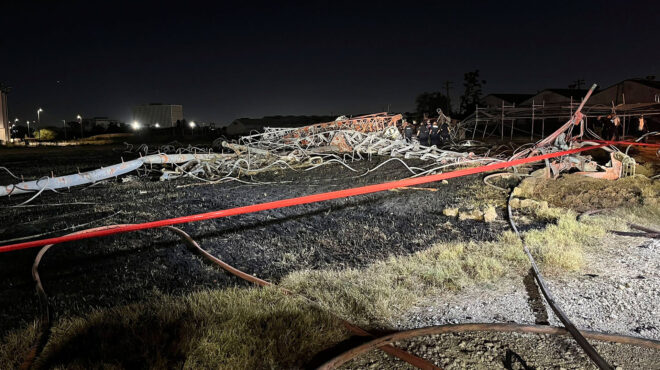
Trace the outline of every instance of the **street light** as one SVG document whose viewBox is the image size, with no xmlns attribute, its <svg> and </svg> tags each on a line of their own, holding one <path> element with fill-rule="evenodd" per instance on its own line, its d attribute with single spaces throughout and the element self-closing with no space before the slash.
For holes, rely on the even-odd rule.
<svg viewBox="0 0 660 370">
<path fill-rule="evenodd" d="M 67 135 L 66 124 L 66 120 L 61 120 L 63 121 L 63 125 L 65 136 L 65 140 L 67 140 Z"/>
<path fill-rule="evenodd" d="M 27 122 L 27 136 L 29 139 L 30 135 L 30 122 L 29 120 L 25 122 Z"/>
<path fill-rule="evenodd" d="M 138 121 L 133 121 L 131 125 L 132 129 L 137 131 L 138 130 L 142 127 L 141 126 Z"/>
<path fill-rule="evenodd" d="M 154 128 L 160 128 L 160 126 L 158 122 L 157 123 L 156 122 L 154 126 L 156 127 Z"/>
<path fill-rule="evenodd" d="M 44 111 L 43 110 L 42 108 L 38 108 L 37 112 L 38 118 L 37 127 L 38 125 L 37 129 L 37 131 L 39 126 L 40 128 L 40 113 Z M 40 137 L 40 132 L 39 135 Z"/>
<path fill-rule="evenodd" d="M 82 119 L 81 115 L 77 115 L 77 117 L 76 117 L 80 126 L 81 135 L 80 137 L 82 140 L 83 136 L 83 130 Z"/>
<path fill-rule="evenodd" d="M 194 136 L 194 129 L 196 125 L 194 121 L 191 121 L 189 124 L 189 125 L 191 129 L 191 136 Z"/>
</svg>

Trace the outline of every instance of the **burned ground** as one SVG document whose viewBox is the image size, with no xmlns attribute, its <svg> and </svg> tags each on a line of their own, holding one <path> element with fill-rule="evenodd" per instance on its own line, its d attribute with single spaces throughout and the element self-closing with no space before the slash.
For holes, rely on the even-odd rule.
<svg viewBox="0 0 660 370">
<path fill-rule="evenodd" d="M 290 272 L 303 269 L 362 267 L 390 256 L 408 255 L 427 248 L 437 241 L 492 240 L 507 226 L 502 223 L 486 223 L 468 220 L 460 222 L 442 215 L 442 208 L 449 206 L 471 207 L 469 195 L 463 190 L 481 182 L 479 175 L 428 185 L 439 191 L 401 190 L 182 225 L 205 249 L 237 268 L 275 282 Z M 5 225 L 2 240 L 58 230 L 90 222 L 85 228 L 109 224 L 133 223 L 222 209 L 403 178 L 410 174 L 402 165 L 392 162 L 361 178 L 336 163 L 308 171 L 267 173 L 253 179 L 254 184 L 200 184 L 190 180 L 160 182 L 147 177 L 128 182 L 116 180 L 57 194 L 45 192 L 26 208 L 5 208 L 0 217 L 0 224 Z M 149 230 L 56 246 L 46 254 L 39 268 L 55 318 L 84 314 L 95 308 L 110 307 L 147 300 L 159 293 L 179 295 L 206 289 L 246 285 L 241 281 L 210 266 L 185 248 L 178 238 L 166 230 Z M 2 332 L 21 326 L 37 317 L 38 305 L 30 273 L 31 266 L 38 249 L 7 253 L 0 260 L 0 276 L 6 284 L 0 297 Z M 117 148 L 90 148 L 67 149 L 67 151 L 46 159 L 43 152 L 10 153 L 3 162 L 13 171 L 24 175 L 26 179 L 49 173 L 63 174 L 112 164 L 129 157 Z M 378 165 L 384 159 L 375 157 L 371 160 L 350 164 L 361 173 Z M 30 196 L 16 196 L 2 200 L 4 208 L 21 202 Z M 41 163 L 24 168 L 24 163 Z M 4 175 L 3 184 L 12 180 Z M 56 203 L 62 206 L 45 206 Z"/>
</svg>

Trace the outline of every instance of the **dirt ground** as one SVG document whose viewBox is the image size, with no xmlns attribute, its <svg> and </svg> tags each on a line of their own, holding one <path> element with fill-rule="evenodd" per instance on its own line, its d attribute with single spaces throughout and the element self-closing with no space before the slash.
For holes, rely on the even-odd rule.
<svg viewBox="0 0 660 370">
<path fill-rule="evenodd" d="M 288 272 L 303 269 L 358 267 L 395 255 L 407 255 L 426 248 L 434 242 L 452 240 L 491 240 L 505 228 L 505 224 L 488 224 L 478 221 L 449 221 L 441 212 L 444 207 L 472 203 L 466 188 L 481 184 L 481 177 L 471 176 L 429 186 L 440 191 L 402 190 L 195 223 L 180 226 L 205 248 L 231 265 L 262 278 L 276 282 Z M 0 200 L 4 209 L 0 217 L 2 240 L 54 231 L 50 236 L 62 234 L 59 230 L 89 222 L 87 228 L 110 224 L 142 222 L 216 210 L 403 178 L 409 174 L 402 165 L 393 162 L 366 176 L 355 178 L 355 174 L 336 163 L 309 171 L 269 173 L 253 179 L 267 184 L 198 184 L 190 179 L 162 182 L 149 178 L 126 182 L 116 180 L 58 193 L 44 193 L 25 208 L 7 208 L 25 200 L 29 196 L 17 196 Z M 59 245 L 48 251 L 39 268 L 44 287 L 50 298 L 54 318 L 84 314 L 96 308 L 110 307 L 145 300 L 158 293 L 179 295 L 199 290 L 246 284 L 209 265 L 187 250 L 174 234 L 165 230 L 147 230 L 139 232 Z M 131 158 L 132 154 L 122 153 L 122 147 L 81 147 L 49 150 L 12 149 L 9 153 L 1 152 L 2 163 L 17 175 L 33 179 L 48 173 L 63 174 L 93 169 Z M 4 281 L 0 294 L 0 334 L 34 320 L 38 315 L 38 303 L 30 270 L 38 248 L 4 254 L 0 260 L 0 279 Z M 382 159 L 376 158 L 370 161 L 352 163 L 361 172 L 377 166 Z M 12 178 L 3 172 L 0 183 L 12 183 Z"/>
</svg>

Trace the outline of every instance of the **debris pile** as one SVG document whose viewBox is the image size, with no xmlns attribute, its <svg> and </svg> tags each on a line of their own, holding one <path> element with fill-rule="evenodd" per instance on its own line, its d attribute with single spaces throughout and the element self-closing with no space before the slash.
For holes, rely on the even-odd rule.
<svg viewBox="0 0 660 370">
<path fill-rule="evenodd" d="M 255 175 L 265 171 L 288 169 L 293 170 L 308 170 L 332 163 L 338 163 L 356 173 L 349 163 L 370 158 L 374 155 L 386 156 L 405 165 L 413 177 L 436 173 L 451 167 L 479 164 L 484 165 L 491 163 L 530 157 L 593 145 L 599 145 L 610 154 L 610 163 L 604 166 L 593 161 L 591 157 L 577 154 L 565 155 L 551 161 L 546 159 L 544 173 L 546 178 L 557 178 L 560 174 L 576 168 L 585 176 L 611 180 L 634 175 L 636 166 L 635 160 L 612 145 L 606 146 L 597 142 L 603 140 L 586 126 L 581 110 L 597 85 L 593 85 L 569 121 L 551 135 L 535 143 L 513 148 L 510 157 L 503 155 L 510 148 L 502 145 L 478 155 L 468 149 L 473 149 L 480 144 L 470 140 L 445 146 L 425 146 L 413 139 L 402 137 L 400 130 L 404 118 L 399 114 L 378 113 L 350 118 L 342 116 L 333 121 L 296 128 L 266 128 L 264 132 L 241 137 L 237 142 L 229 143 L 224 138 L 216 139 L 211 148 L 185 147 L 175 142 L 153 149 L 144 144 L 136 148 L 127 143 L 126 151 L 140 154 L 141 158 L 88 172 L 58 177 L 46 177 L 36 180 L 0 187 L 0 196 L 48 190 L 54 190 L 93 183 L 122 175 L 149 165 L 150 171 L 155 164 L 161 173 L 160 180 L 169 180 L 186 177 L 208 182 L 236 181 L 247 182 L 243 177 Z M 412 159 L 427 162 L 421 167 L 412 166 L 403 161 Z M 573 130 L 578 125 L 580 129 L 579 134 L 573 135 Z M 587 134 L 596 141 L 585 140 Z M 440 113 L 439 120 L 448 118 Z"/>
</svg>

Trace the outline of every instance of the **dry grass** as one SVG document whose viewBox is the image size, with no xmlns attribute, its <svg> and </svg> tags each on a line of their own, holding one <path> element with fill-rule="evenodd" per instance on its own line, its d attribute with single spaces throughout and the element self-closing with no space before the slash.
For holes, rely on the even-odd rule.
<svg viewBox="0 0 660 370">
<path fill-rule="evenodd" d="M 38 323 L 34 322 L 26 328 L 19 331 L 15 331 L 10 333 L 0 340 L 0 369 L 18 369 L 27 356 L 33 344 L 37 340 L 38 332 Z"/>
<path fill-rule="evenodd" d="M 555 272 L 561 270 L 567 270 L 572 271 L 580 269 L 583 265 L 584 259 L 584 251 L 586 247 L 597 245 L 601 238 L 605 236 L 606 230 L 603 226 L 597 223 L 588 221 L 582 222 L 577 221 L 577 214 L 573 212 L 556 208 L 539 209 L 537 212 L 541 218 L 546 219 L 556 218 L 556 224 L 550 224 L 543 230 L 532 230 L 524 233 L 523 237 L 535 258 L 549 272 Z"/>
<path fill-rule="evenodd" d="M 591 209 L 600 208 L 632 207 L 649 204 L 659 205 L 657 201 L 660 195 L 660 181 L 654 181 L 642 176 L 629 177 L 614 181 L 598 179 L 577 175 L 565 175 L 556 180 L 541 178 L 526 178 L 519 186 L 516 195 L 534 199 L 547 201 L 551 206 L 571 209 L 581 212 Z"/>
<path fill-rule="evenodd" d="M 230 289 L 197 293 L 177 298 L 165 296 L 146 304 L 131 305 L 93 313 L 86 317 L 62 320 L 53 327 L 51 338 L 40 360 L 40 365 L 47 367 L 86 368 L 248 368 L 283 368 L 302 367 L 313 355 L 347 337 L 347 334 L 337 320 L 309 306 L 300 299 L 285 295 L 273 288 L 253 288 L 249 289 Z M 31 344 L 36 331 L 31 327 L 25 331 L 13 333 L 6 337 L 1 344 L 0 368 L 16 368 L 21 353 Z"/>
<path fill-rule="evenodd" d="M 295 272 L 284 278 L 281 284 L 287 288 L 300 293 L 315 300 L 323 307 L 349 320 L 365 326 L 387 327 L 390 321 L 416 303 L 420 298 L 446 290 L 457 290 L 478 282 L 488 282 L 496 280 L 508 272 L 509 268 L 518 269 L 523 268 L 525 261 L 521 243 L 513 233 L 506 232 L 496 242 L 470 243 L 450 243 L 436 244 L 426 250 L 407 257 L 391 258 L 385 261 L 376 263 L 365 269 L 323 270 L 310 270 Z"/>
</svg>

